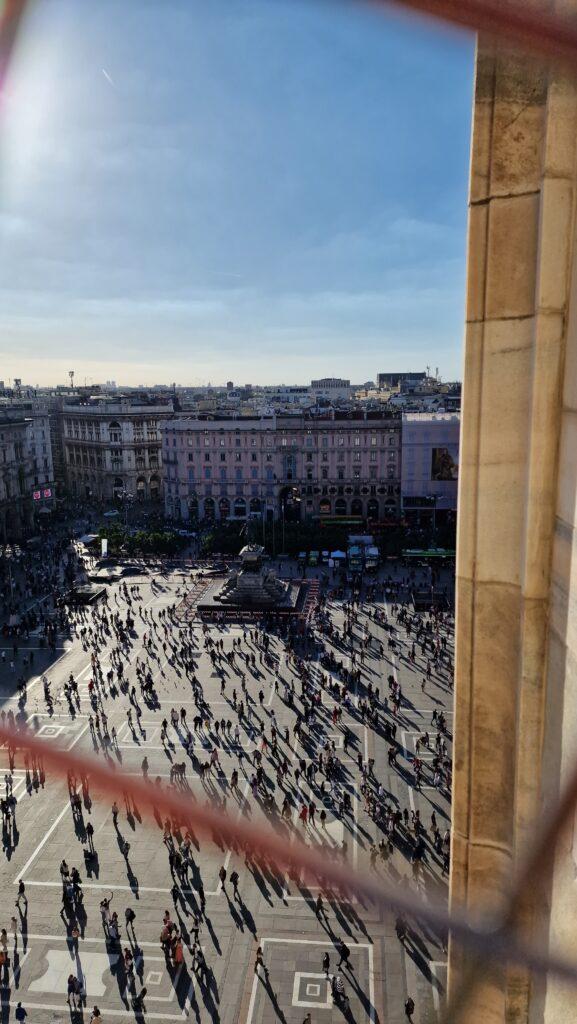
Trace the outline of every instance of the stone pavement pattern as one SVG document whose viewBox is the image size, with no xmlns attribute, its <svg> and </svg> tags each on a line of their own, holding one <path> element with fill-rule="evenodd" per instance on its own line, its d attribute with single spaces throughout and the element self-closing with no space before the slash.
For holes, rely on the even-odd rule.
<svg viewBox="0 0 577 1024">
<path fill-rule="evenodd" d="M 12 914 L 17 914 L 17 942 L 10 936 L 1 992 L 2 1021 L 13 1020 L 16 1003 L 21 999 L 31 1022 L 88 1021 L 95 1002 L 106 1020 L 181 1020 L 300 1024 L 309 1011 L 313 1022 L 404 1022 L 404 1003 L 408 993 L 415 999 L 417 1024 L 435 1021 L 445 979 L 445 952 L 440 938 L 413 926 L 403 946 L 395 935 L 394 918 L 380 909 L 337 897 L 325 898 L 326 918 L 316 916 L 313 905 L 319 891 L 271 868 L 205 842 L 192 850 L 195 866 L 173 905 L 173 882 L 162 827 L 122 804 L 115 824 L 109 800 L 92 791 L 75 822 L 65 780 L 48 777 L 43 785 L 27 771 L 18 751 L 12 780 L 17 806 L 14 825 L 4 826 L 0 866 L 4 911 L 0 924 L 8 928 Z M 293 773 L 284 786 L 294 802 L 296 764 L 310 761 L 312 736 L 299 741 L 294 737 L 295 711 L 284 702 L 282 680 L 291 680 L 296 688 L 295 707 L 299 708 L 300 685 L 283 641 L 270 634 L 271 667 L 260 662 L 261 647 L 244 637 L 241 626 L 210 627 L 209 636 L 223 640 L 226 652 L 239 637 L 257 661 L 252 671 L 241 662 L 252 702 L 251 721 L 243 723 L 239 793 L 230 792 L 231 771 L 240 764 L 233 739 L 215 738 L 214 717 L 239 721 L 230 703 L 233 685 L 240 694 L 240 678 L 226 661 L 213 664 L 203 644 L 201 625 L 171 626 L 165 639 L 158 613 L 175 605 L 183 595 L 183 576 L 176 571 L 165 577 L 127 581 L 141 586 L 131 647 L 121 656 L 128 684 L 136 683 L 135 662 L 144 658 L 143 636 L 152 626 L 138 615 L 139 608 L 155 615 L 157 634 L 149 663 L 161 706 L 144 708 L 139 730 L 127 721 L 128 696 L 103 697 L 108 729 L 116 728 L 117 741 L 110 753 L 119 770 L 140 775 L 143 756 L 148 757 L 150 778 L 167 784 L 172 763 L 185 760 L 187 785 L 198 800 L 227 798 L 227 811 L 264 821 L 263 802 L 253 800 L 249 781 L 260 719 L 269 737 L 272 714 L 281 732 L 289 726 L 289 743 L 279 743 Z M 346 838 L 348 858 L 354 867 L 418 885 L 425 894 L 446 890 L 440 859 L 428 845 L 427 863 L 415 879 L 400 843 L 388 863 L 369 866 L 369 845 L 382 835 L 366 810 L 358 761 L 374 757 L 376 778 L 401 809 L 418 810 L 426 827 L 434 808 L 441 831 L 448 827 L 448 797 L 433 787 L 428 773 L 417 790 L 407 755 L 414 755 L 416 737 L 430 727 L 432 709 L 445 710 L 451 734 L 451 695 L 447 675 L 435 675 L 421 691 L 425 660 L 418 654 L 416 671 L 408 663 L 404 629 L 398 631 L 402 649 L 390 652 L 383 627 L 363 611 L 357 624 L 356 650 L 363 635 L 374 637 L 362 666 L 362 681 L 340 726 L 331 723 L 332 697 L 324 691 L 320 737 L 336 741 L 343 788 L 350 792 L 354 813 L 340 821 L 329 801 L 326 828 L 294 825 L 308 840 L 339 848 Z M 76 751 L 102 756 L 101 737 L 89 725 L 90 653 L 75 634 L 47 671 L 55 701 L 48 709 L 39 677 L 32 674 L 23 705 L 26 716 L 35 718 L 39 734 Z M 202 685 L 213 724 L 196 736 L 195 753 L 203 762 L 216 744 L 222 767 L 202 780 L 182 747 L 185 731 L 169 729 L 168 744 L 162 740 L 161 723 L 173 707 L 187 709 L 189 728 L 197 711 L 188 671 L 171 655 L 184 637 L 193 644 L 195 672 Z M 401 682 L 404 700 L 396 718 L 399 770 L 387 764 L 388 741 L 361 721 L 358 706 L 369 680 L 385 697 L 389 673 Z M 83 913 L 78 915 L 81 936 L 76 940 L 63 912 L 60 861 L 79 869 L 84 896 Z M 351 969 L 343 971 L 349 1008 L 336 1008 L 322 966 L 323 953 L 330 953 L 330 976 L 339 962 L 336 944 L 343 938 L 351 950 Z M 158 941 L 165 908 L 180 927 L 185 943 L 185 965 L 168 964 Z M 200 879 L 207 899 L 200 935 L 207 970 L 194 970 L 187 944 L 193 913 L 201 911 Z M 128 945 L 133 948 L 137 978 L 147 989 L 144 1011 L 133 1010 L 121 953 Z M 112 892 L 121 927 L 120 945 L 105 939 L 99 909 L 100 899 Z M 86 991 L 86 1007 L 68 1009 L 65 984 L 71 972 L 81 979 Z M 18 710 L 10 671 L 0 666 L 3 708 Z M 79 684 L 79 706 L 72 715 L 62 689 L 71 672 Z M 239 898 L 219 882 L 220 866 L 239 872 Z M 18 879 L 24 879 L 29 904 L 26 916 L 14 909 Z M 109 589 L 110 610 L 126 615 L 127 605 L 117 586 Z M 329 603 L 330 618 L 342 636 L 344 618 L 341 601 Z M 319 642 L 309 651 L 311 677 L 320 680 Z M 93 824 L 96 858 L 85 861 L 88 821 Z M 130 905 L 136 912 L 134 938 L 126 935 L 124 911 Z M 109 637 L 98 653 L 106 677 L 113 642 Z M 348 666 L 351 647 L 338 639 L 333 651 Z M 257 945 L 262 946 L 267 973 L 253 970 Z M 21 642 L 16 662 L 39 643 L 34 636 Z M 352 750 L 343 751 L 342 726 L 347 725 L 354 737 Z M 0 783 L 8 765 L 8 751 L 0 749 Z M 34 670 L 47 667 L 48 654 L 35 655 Z M 387 604 L 381 595 L 366 613 Z M 224 669 L 225 693 L 221 692 L 220 668 Z M 265 757 L 269 779 L 276 777 Z M 390 710 L 379 717 L 392 721 Z"/>
</svg>

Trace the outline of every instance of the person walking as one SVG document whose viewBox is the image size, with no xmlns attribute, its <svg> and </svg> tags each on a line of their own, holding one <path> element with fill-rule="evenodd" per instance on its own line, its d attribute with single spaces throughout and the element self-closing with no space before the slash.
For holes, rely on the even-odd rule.
<svg viewBox="0 0 577 1024">
<path fill-rule="evenodd" d="M 26 894 L 25 888 L 25 884 L 21 878 L 18 883 L 18 891 L 17 898 L 15 902 L 15 905 L 24 917 L 27 915 L 28 904 L 28 900 Z M 22 902 L 24 906 L 24 910 L 23 915 L 21 906 Z"/>
<path fill-rule="evenodd" d="M 341 940 L 337 948 L 339 953 L 340 959 L 337 965 L 337 972 L 343 964 L 351 970 L 352 968 L 350 961 L 350 950 L 344 941 Z"/>
<path fill-rule="evenodd" d="M 239 880 L 239 876 L 237 870 L 232 870 L 230 877 L 230 881 L 232 885 L 233 889 L 233 899 L 240 901 L 240 896 L 238 888 Z"/>
<path fill-rule="evenodd" d="M 73 974 L 69 974 L 67 981 L 67 1001 L 69 1005 L 75 1009 L 77 1009 L 77 999 L 78 983 L 76 978 Z"/>
<path fill-rule="evenodd" d="M 408 1020 L 412 1024 L 414 1011 L 415 1011 L 415 1004 L 413 999 L 409 996 L 406 1000 L 404 1006 L 405 1014 Z"/>
<path fill-rule="evenodd" d="M 268 969 L 265 964 L 264 961 L 263 951 L 261 946 L 258 946 L 256 954 L 254 969 L 255 973 L 259 973 L 259 968 L 262 968 L 265 976 L 268 980 L 269 973 Z"/>
<path fill-rule="evenodd" d="M 94 833 L 94 828 L 91 821 L 88 821 L 86 828 L 86 833 L 89 852 L 92 854 L 95 852 L 93 839 Z"/>
<path fill-rule="evenodd" d="M 136 915 L 134 910 L 130 907 L 125 908 L 125 918 L 126 930 L 127 934 L 130 927 L 134 938 L 135 934 L 134 923 Z"/>
<path fill-rule="evenodd" d="M 323 956 L 322 969 L 328 979 L 329 976 L 330 964 L 330 957 L 328 952 L 325 952 Z"/>
</svg>

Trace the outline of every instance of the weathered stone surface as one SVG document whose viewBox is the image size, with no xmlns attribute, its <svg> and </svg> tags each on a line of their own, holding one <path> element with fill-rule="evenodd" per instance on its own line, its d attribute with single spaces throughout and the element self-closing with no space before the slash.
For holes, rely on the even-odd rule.
<svg viewBox="0 0 577 1024">
<path fill-rule="evenodd" d="M 577 741 L 577 294 L 574 225 L 577 135 L 577 87 L 575 82 L 532 61 L 496 52 L 493 44 L 483 41 L 478 52 L 470 197 L 467 313 L 458 544 L 455 755 L 451 900 L 477 912 L 504 905 L 511 882 L 574 764 Z M 482 978 L 459 1019 L 470 1024 L 577 1021 L 573 997 L 552 979 L 535 985 L 523 969 L 515 967 Z M 564 941 L 577 957 L 573 921 L 577 912 L 577 845 L 571 828 L 560 840 L 550 876 L 536 880 L 518 905 L 518 921 L 546 947 Z M 455 947 L 450 949 L 449 992 L 467 968 L 468 957 Z"/>
</svg>

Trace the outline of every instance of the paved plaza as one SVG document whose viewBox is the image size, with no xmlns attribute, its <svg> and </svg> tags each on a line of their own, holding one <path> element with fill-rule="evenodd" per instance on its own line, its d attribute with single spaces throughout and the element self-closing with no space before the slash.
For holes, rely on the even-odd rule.
<svg viewBox="0 0 577 1024">
<path fill-rule="evenodd" d="M 141 777 L 144 757 L 151 784 L 170 785 L 172 766 L 185 762 L 185 777 L 177 785 L 197 801 L 226 802 L 227 812 L 295 834 L 323 847 L 331 857 L 345 856 L 353 868 L 420 889 L 424 897 L 446 893 L 446 831 L 449 826 L 448 786 L 435 776 L 435 711 L 444 713 L 447 728 L 438 738 L 450 757 L 452 732 L 451 631 L 445 622 L 439 631 L 446 662 L 444 667 L 419 645 L 393 613 L 394 589 L 387 594 L 380 579 L 373 602 L 362 592 L 350 635 L 344 636 L 346 594 L 327 596 L 324 616 L 309 641 L 290 644 L 272 630 L 265 635 L 251 624 L 204 625 L 175 617 L 173 611 L 193 585 L 190 573 L 177 568 L 163 575 L 127 579 L 134 625 L 122 650 L 114 632 L 82 637 L 81 630 L 92 626 L 91 611 L 74 621 L 73 633 L 59 639 L 54 655 L 41 648 L 39 635 L 19 639 L 16 655 L 10 638 L 1 639 L 0 683 L 4 711 L 19 711 L 16 678 L 23 670 L 28 682 L 19 706 L 41 735 L 69 750 L 112 759 L 118 771 Z M 444 938 L 410 921 L 400 939 L 394 915 L 341 893 L 324 892 L 322 913 L 315 904 L 321 889 L 270 864 L 192 836 L 188 869 L 179 864 L 184 828 L 168 828 L 118 797 L 118 816 L 99 791 L 74 779 L 79 798 L 74 809 L 66 779 L 43 775 L 17 751 L 9 780 L 9 751 L 0 749 L 0 794 L 16 796 L 14 817 L 4 816 L 1 876 L 8 963 L 0 970 L 1 1021 L 13 1021 L 20 1000 L 29 1023 L 89 1021 L 96 1003 L 104 1021 L 176 1021 L 302 1024 L 310 1012 L 312 1024 L 406 1022 L 405 1001 L 413 997 L 417 1024 L 436 1021 L 446 980 Z M 160 943 L 165 910 L 183 938 L 184 961 L 173 962 Z M 63 901 L 62 861 L 80 873 L 82 900 Z M 386 838 L 378 805 L 402 812 L 391 834 L 393 850 L 370 848 Z M 123 583 L 108 587 L 107 618 L 129 611 Z M 341 971 L 347 1000 L 334 1002 L 332 988 L 343 941 L 351 955 Z M 100 903 L 112 893 L 110 911 L 118 912 L 119 940 L 104 926 Z M 328 750 L 335 758 L 330 786 L 322 770 L 308 771 Z M 81 1003 L 76 1009 L 66 1001 L 69 975 L 79 979 Z M 362 673 L 343 705 L 341 687 L 352 665 Z M 138 667 L 151 674 L 154 699 L 142 699 Z M 307 699 L 316 709 L 309 724 L 303 721 L 302 678 L 307 680 Z M 303 799 L 316 805 L 315 821 L 302 822 L 297 815 Z M 91 686 L 93 641 L 103 676 L 98 686 Z M 401 687 L 402 700 L 396 714 L 388 677 Z M 63 689 L 71 674 L 79 687 L 70 703 Z M 256 788 L 253 777 L 261 751 L 263 782 Z M 216 749 L 219 759 L 210 772 L 201 769 Z M 196 917 L 201 955 L 192 957 Z M 52 703 L 46 701 L 41 675 L 49 678 Z M 20 879 L 27 899 L 15 906 Z M 284 799 L 290 807 L 290 822 L 280 816 Z M 136 912 L 132 928 L 124 917 L 128 906 Z M 423 769 L 416 779 L 413 758 L 418 755 Z M 231 789 L 232 771 L 239 771 L 238 788 Z M 259 946 L 264 966 L 254 971 Z M 180 713 L 176 727 L 171 724 L 171 709 Z M 231 883 L 232 872 L 238 872 L 238 892 Z M 127 971 L 125 949 L 135 966 Z M 420 841 L 424 857 L 413 857 Z M 145 988 L 143 1003 L 132 1001 Z M 430 827 L 434 811 L 438 833 Z"/>
</svg>

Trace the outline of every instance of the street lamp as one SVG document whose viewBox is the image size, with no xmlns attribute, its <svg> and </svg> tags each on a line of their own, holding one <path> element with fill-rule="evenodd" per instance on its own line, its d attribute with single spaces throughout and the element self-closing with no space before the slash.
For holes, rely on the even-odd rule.
<svg viewBox="0 0 577 1024">
<path fill-rule="evenodd" d="M 126 490 L 122 490 L 120 495 L 124 503 L 125 517 L 125 529 L 129 528 L 128 527 L 128 518 L 129 504 L 133 501 L 134 495 Z"/>
<path fill-rule="evenodd" d="M 438 495 L 434 494 L 427 496 L 428 501 L 432 504 L 432 525 L 433 537 L 436 533 L 436 508 Z"/>
</svg>

